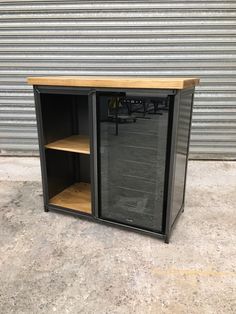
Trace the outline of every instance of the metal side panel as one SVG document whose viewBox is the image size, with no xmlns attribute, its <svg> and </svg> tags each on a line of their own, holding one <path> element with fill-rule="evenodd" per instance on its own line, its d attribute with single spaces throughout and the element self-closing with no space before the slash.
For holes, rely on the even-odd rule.
<svg viewBox="0 0 236 314">
<path fill-rule="evenodd" d="M 172 200 L 170 218 L 170 223 L 171 227 L 172 227 L 181 211 L 185 210 L 184 209 L 185 197 L 185 188 L 186 184 L 187 170 L 189 150 L 189 140 L 191 123 L 192 107 L 194 88 L 181 91 L 178 104 L 178 111 L 176 119 L 177 120 L 175 134 L 174 162 L 173 177 L 173 181 Z"/>
<path fill-rule="evenodd" d="M 26 84 L 26 76 L 55 75 L 129 75 L 152 76 L 196 76 L 201 78 L 201 86 L 196 88 L 190 151 L 190 158 L 236 158 L 236 1 L 220 0 L 210 1 L 156 0 L 147 1 L 133 0 L 128 1 L 120 0 L 109 1 L 105 0 L 34 1 L 9 0 L 0 2 L 0 154 L 25 155 L 38 154 L 38 147 L 33 95 L 33 88 Z"/>
</svg>

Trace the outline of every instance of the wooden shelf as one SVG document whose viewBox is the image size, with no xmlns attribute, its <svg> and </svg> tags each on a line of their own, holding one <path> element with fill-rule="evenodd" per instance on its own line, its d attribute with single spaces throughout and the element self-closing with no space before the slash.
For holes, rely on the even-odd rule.
<svg viewBox="0 0 236 314">
<path fill-rule="evenodd" d="M 77 211 L 84 212 L 90 214 L 92 213 L 91 206 L 91 191 L 90 184 L 81 182 L 80 183 L 76 183 L 70 186 L 49 200 L 49 204 L 60 206 L 65 208 L 72 209 Z"/>
<path fill-rule="evenodd" d="M 46 148 L 50 149 L 66 151 L 80 153 L 86 154 L 90 154 L 89 136 L 79 135 L 74 135 L 72 136 L 68 137 L 45 145 Z"/>
</svg>

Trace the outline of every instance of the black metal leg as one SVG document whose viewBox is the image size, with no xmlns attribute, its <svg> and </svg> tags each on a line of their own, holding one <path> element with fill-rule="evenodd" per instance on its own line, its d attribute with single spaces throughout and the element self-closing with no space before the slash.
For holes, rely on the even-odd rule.
<svg viewBox="0 0 236 314">
<path fill-rule="evenodd" d="M 164 242 L 167 244 L 169 244 L 169 236 L 166 235 Z"/>
</svg>

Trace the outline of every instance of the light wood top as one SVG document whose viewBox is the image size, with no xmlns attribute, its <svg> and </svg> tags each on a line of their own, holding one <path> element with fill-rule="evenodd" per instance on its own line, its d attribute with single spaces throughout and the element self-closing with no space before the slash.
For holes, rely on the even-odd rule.
<svg viewBox="0 0 236 314">
<path fill-rule="evenodd" d="M 91 189 L 90 184 L 81 182 L 80 183 L 76 183 L 70 186 L 49 200 L 49 203 L 55 205 L 83 212 L 90 214 L 92 213 L 91 204 Z"/>
<path fill-rule="evenodd" d="M 46 148 L 58 150 L 73 152 L 86 154 L 90 154 L 89 136 L 79 135 L 74 135 L 69 137 L 55 141 L 44 146 L 46 147 Z"/>
<path fill-rule="evenodd" d="M 28 77 L 27 82 L 32 85 L 38 85 L 61 86 L 66 86 L 89 87 L 112 88 L 138 88 L 161 89 L 182 89 L 195 86 L 199 84 L 200 80 L 197 78 L 173 78 L 168 77 L 164 78 L 152 77 L 132 77 L 98 76 L 60 76 L 56 77 Z"/>
</svg>

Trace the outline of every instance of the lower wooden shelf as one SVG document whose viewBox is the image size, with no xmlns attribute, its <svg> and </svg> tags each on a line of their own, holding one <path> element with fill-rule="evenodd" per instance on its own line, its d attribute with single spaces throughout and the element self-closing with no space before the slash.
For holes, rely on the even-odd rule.
<svg viewBox="0 0 236 314">
<path fill-rule="evenodd" d="M 76 183 L 70 186 L 49 200 L 49 204 L 60 206 L 66 208 L 71 209 L 90 214 L 92 213 L 91 204 L 91 189 L 90 184 L 81 182 L 80 183 Z"/>
</svg>

